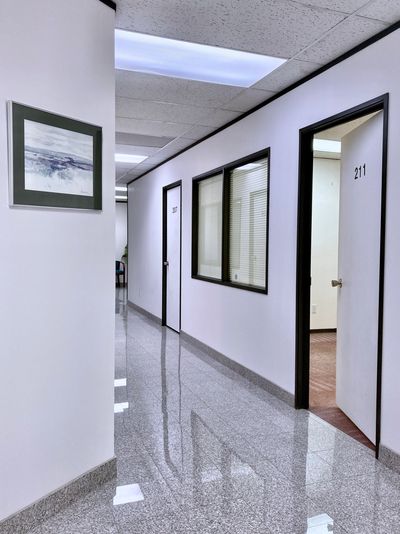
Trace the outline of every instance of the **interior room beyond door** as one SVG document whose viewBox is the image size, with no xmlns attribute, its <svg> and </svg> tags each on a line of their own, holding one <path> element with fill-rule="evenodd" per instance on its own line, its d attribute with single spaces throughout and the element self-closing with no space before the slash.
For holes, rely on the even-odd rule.
<svg viewBox="0 0 400 534">
<path fill-rule="evenodd" d="M 309 341 L 301 345 L 309 350 L 305 360 L 298 357 L 297 364 L 304 362 L 304 367 L 298 367 L 297 373 L 306 372 L 307 387 L 301 388 L 301 375 L 297 374 L 296 393 L 297 407 L 308 407 L 318 415 L 372 448 L 379 443 L 381 354 L 380 333 L 382 328 L 383 288 L 382 258 L 384 253 L 384 232 L 385 176 L 387 116 L 386 100 L 384 95 L 380 111 L 375 109 L 363 114 L 357 109 L 353 120 L 350 112 L 343 113 L 348 119 L 331 118 L 332 127 L 324 129 L 318 124 L 303 131 L 314 139 L 312 191 L 308 190 L 312 200 L 307 206 L 311 217 L 310 260 L 311 285 L 308 290 L 309 316 L 303 327 L 309 325 Z M 303 171 L 311 165 L 307 155 L 307 148 L 303 148 Z M 323 142 L 328 147 L 324 155 Z M 306 291 L 305 276 L 302 288 Z M 298 250 L 308 250 L 305 245 Z M 299 229 L 302 221 L 299 217 Z"/>
</svg>

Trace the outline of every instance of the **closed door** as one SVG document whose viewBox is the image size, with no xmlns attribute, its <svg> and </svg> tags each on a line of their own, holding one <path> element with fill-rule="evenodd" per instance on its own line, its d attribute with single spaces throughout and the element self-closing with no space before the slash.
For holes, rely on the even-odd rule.
<svg viewBox="0 0 400 534">
<path fill-rule="evenodd" d="M 380 112 L 347 135 L 342 140 L 339 233 L 338 278 L 342 279 L 342 287 L 338 286 L 337 364 L 336 402 L 341 409 L 369 439 L 372 443 L 376 444 L 376 411 L 379 289 L 382 165 L 383 113 Z"/>
<path fill-rule="evenodd" d="M 180 298 L 181 254 L 181 187 L 177 186 L 166 191 L 167 198 L 166 207 L 167 211 L 166 218 L 167 231 L 166 232 L 167 239 L 165 269 L 166 267 L 166 325 L 178 332 L 180 331 Z"/>
</svg>

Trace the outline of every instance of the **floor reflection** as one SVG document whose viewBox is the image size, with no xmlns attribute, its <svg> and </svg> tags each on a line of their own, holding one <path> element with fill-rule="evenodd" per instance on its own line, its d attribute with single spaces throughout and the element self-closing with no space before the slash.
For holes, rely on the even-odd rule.
<svg viewBox="0 0 400 534">
<path fill-rule="evenodd" d="M 170 330 L 160 326 L 127 306 L 126 291 L 122 289 L 116 292 L 115 403 L 126 407 L 115 415 L 115 449 L 118 466 L 118 479 L 102 487 L 45 523 L 41 532 L 118 533 L 238 533 L 305 534 L 346 533 L 400 533 L 400 477 L 377 463 L 371 451 L 309 412 L 295 410 L 213 360 Z M 113 500 L 122 490 L 115 487 L 139 488 L 143 498 L 114 506 Z"/>
</svg>

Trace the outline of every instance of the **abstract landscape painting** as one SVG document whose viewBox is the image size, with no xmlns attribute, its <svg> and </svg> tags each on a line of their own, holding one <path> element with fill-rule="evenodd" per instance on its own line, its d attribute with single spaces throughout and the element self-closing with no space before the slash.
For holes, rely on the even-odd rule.
<svg viewBox="0 0 400 534">
<path fill-rule="evenodd" d="M 94 188 L 93 159 L 93 136 L 25 119 L 24 124 L 24 151 L 25 173 L 25 190 L 93 197 Z"/>
</svg>

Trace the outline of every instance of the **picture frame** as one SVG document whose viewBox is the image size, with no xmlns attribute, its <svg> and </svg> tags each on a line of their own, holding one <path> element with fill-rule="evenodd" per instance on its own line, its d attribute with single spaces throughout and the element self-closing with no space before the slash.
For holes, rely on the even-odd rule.
<svg viewBox="0 0 400 534">
<path fill-rule="evenodd" d="M 98 210 L 102 210 L 102 128 L 94 125 L 11 101 L 8 101 L 9 152 L 9 204 L 13 206 Z"/>
</svg>

